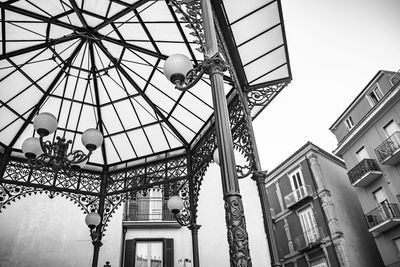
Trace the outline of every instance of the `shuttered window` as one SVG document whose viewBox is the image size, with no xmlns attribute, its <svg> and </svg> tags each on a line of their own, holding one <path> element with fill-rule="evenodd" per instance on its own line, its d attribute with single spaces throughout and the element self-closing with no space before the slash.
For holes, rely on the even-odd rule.
<svg viewBox="0 0 400 267">
<path fill-rule="evenodd" d="M 168 239 L 164 238 L 160 239 L 151 239 L 136 239 L 126 240 L 125 246 L 124 261 L 124 267 L 174 267 L 174 262 L 173 239 Z"/>
</svg>

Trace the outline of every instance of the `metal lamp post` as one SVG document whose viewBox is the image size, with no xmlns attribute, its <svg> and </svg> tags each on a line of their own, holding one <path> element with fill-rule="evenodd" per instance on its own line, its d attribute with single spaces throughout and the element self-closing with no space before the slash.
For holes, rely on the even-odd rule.
<svg viewBox="0 0 400 267">
<path fill-rule="evenodd" d="M 102 246 L 101 237 L 97 229 L 100 224 L 101 220 L 101 216 L 98 213 L 94 212 L 90 212 L 92 213 L 87 214 L 85 218 L 85 221 L 88 226 L 90 230 L 90 234 L 92 241 L 92 242 L 94 249 L 92 263 L 92 267 L 97 267 L 98 265 L 98 260 L 100 248 Z"/>
<path fill-rule="evenodd" d="M 227 103 L 224 92 L 223 73 L 227 68 L 226 64 L 218 51 L 218 47 L 210 0 L 201 0 L 201 8 L 205 39 L 205 61 L 196 69 L 190 70 L 191 63 L 189 59 L 184 59 L 181 55 L 168 57 L 164 67 L 164 72 L 169 80 L 175 84 L 177 89 L 182 90 L 187 90 L 200 80 L 201 76 L 205 73 L 209 75 L 211 82 L 211 86 L 215 118 L 216 132 L 218 140 L 218 146 L 220 158 L 220 166 L 223 191 L 223 197 L 225 204 L 225 209 L 228 240 L 231 266 L 252 266 L 250 254 L 242 200 L 240 193 L 233 148 Z"/>
</svg>

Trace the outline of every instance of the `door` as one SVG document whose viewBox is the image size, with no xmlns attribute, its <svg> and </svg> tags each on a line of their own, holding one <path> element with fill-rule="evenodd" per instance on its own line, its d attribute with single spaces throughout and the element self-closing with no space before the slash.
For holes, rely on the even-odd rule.
<svg viewBox="0 0 400 267">
<path fill-rule="evenodd" d="M 299 216 L 304 235 L 307 245 L 314 242 L 319 238 L 319 234 L 313 211 L 311 207 L 309 207 L 303 211 L 299 212 Z"/>
<path fill-rule="evenodd" d="M 299 167 L 298 169 L 290 173 L 289 176 L 292 189 L 292 192 L 294 192 L 295 201 L 297 202 L 299 200 L 303 198 L 304 198 L 305 194 L 304 181 L 301 173 L 301 169 Z"/>
<path fill-rule="evenodd" d="M 387 197 L 383 189 L 384 188 L 380 188 L 374 192 L 373 193 L 376 203 L 377 201 L 378 207 L 379 215 L 383 221 L 387 220 L 388 218 L 392 218 L 392 213 L 388 202 Z"/>
</svg>

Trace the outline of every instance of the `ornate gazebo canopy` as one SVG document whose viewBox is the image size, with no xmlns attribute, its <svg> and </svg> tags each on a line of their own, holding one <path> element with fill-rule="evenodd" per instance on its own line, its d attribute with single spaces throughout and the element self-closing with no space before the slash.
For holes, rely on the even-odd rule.
<svg viewBox="0 0 400 267">
<path fill-rule="evenodd" d="M 198 1 L 64 0 L 55 1 L 35 0 L 9 0 L 0 2 L 1 19 L 0 72 L 0 207 L 18 198 L 36 192 L 44 192 L 50 195 L 60 194 L 77 202 L 85 211 L 96 210 L 103 215 L 102 227 L 104 227 L 115 208 L 132 192 L 143 191 L 153 187 L 162 187 L 165 191 L 178 190 L 185 199 L 186 215 L 194 211 L 202 178 L 217 145 L 214 124 L 214 115 L 209 77 L 206 75 L 189 91 L 178 91 L 163 75 L 163 65 L 168 56 L 177 53 L 186 54 L 197 67 L 204 59 L 204 34 Z M 244 154 L 248 161 L 248 166 L 239 166 L 238 172 L 243 174 L 256 170 L 253 136 L 250 119 L 257 116 L 291 80 L 290 68 L 280 1 L 255 0 L 247 2 L 214 0 L 212 4 L 221 54 L 230 67 L 224 74 L 225 94 L 227 99 L 234 146 Z M 27 137 L 37 136 L 33 128 L 33 120 L 40 112 L 49 112 L 58 119 L 57 131 L 45 139 L 52 140 L 59 135 L 71 141 L 72 150 L 85 150 L 80 141 L 83 131 L 88 128 L 96 128 L 105 136 L 102 146 L 94 152 L 86 166 L 76 175 L 70 177 L 47 168 L 33 170 L 27 163 L 20 147 Z"/>
</svg>

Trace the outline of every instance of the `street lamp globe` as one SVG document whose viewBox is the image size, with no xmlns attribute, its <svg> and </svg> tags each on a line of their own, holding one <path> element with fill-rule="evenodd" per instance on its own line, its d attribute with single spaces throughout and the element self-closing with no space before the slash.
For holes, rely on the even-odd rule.
<svg viewBox="0 0 400 267">
<path fill-rule="evenodd" d="M 92 213 L 87 214 L 85 218 L 85 222 L 91 230 L 92 229 L 96 227 L 100 224 L 101 218 L 99 214 L 95 212 L 90 212 Z"/>
<path fill-rule="evenodd" d="M 92 151 L 98 148 L 103 142 L 103 137 L 102 133 L 98 130 L 94 128 L 90 128 L 90 129 L 85 130 L 83 134 L 81 139 L 83 144 L 87 149 Z"/>
<path fill-rule="evenodd" d="M 29 159 L 33 159 L 42 154 L 43 152 L 40 144 L 40 140 L 38 138 L 34 137 L 28 137 L 22 144 L 22 150 L 25 157 Z"/>
<path fill-rule="evenodd" d="M 34 128 L 40 136 L 46 136 L 52 133 L 57 129 L 57 125 L 58 123 L 56 117 L 52 114 L 47 112 L 43 112 L 43 113 L 38 114 L 34 120 L 33 123 Z"/>
<path fill-rule="evenodd" d="M 166 60 L 164 66 L 164 74 L 168 80 L 169 80 L 174 84 L 181 84 L 185 81 L 186 77 L 187 74 L 192 70 L 193 66 L 189 58 L 186 56 L 182 54 L 176 54 L 169 56 Z"/>
<path fill-rule="evenodd" d="M 168 209 L 174 214 L 178 214 L 183 207 L 184 205 L 183 200 L 178 196 L 173 196 L 168 200 L 167 205 Z"/>
</svg>

